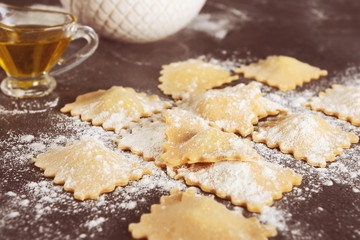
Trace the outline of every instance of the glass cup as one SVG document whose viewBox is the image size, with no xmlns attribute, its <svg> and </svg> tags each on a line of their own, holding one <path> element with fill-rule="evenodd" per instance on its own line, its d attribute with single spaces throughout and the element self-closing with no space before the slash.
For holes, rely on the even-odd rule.
<svg viewBox="0 0 360 240">
<path fill-rule="evenodd" d="M 53 76 L 64 72 L 76 66 L 93 54 L 98 45 L 98 37 L 92 28 L 77 24 L 75 17 L 69 13 L 12 6 L 4 4 L 0 4 L 0 65 L 8 75 L 1 83 L 1 89 L 5 95 L 22 98 L 27 97 L 37 97 L 49 94 L 56 87 L 56 82 Z M 83 38 L 88 42 L 80 50 L 65 59 L 61 58 L 70 41 L 79 38 Z M 58 65 L 52 69 L 51 69 L 54 65 Z"/>
</svg>

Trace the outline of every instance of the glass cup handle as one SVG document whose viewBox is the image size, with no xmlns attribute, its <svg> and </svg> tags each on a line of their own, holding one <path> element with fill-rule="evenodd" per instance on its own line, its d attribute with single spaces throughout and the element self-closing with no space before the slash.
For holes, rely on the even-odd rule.
<svg viewBox="0 0 360 240">
<path fill-rule="evenodd" d="M 99 41 L 98 37 L 96 33 L 91 27 L 80 25 L 78 24 L 76 34 L 72 37 L 72 41 L 80 38 L 84 38 L 87 42 L 87 44 L 74 54 L 69 57 L 65 58 L 66 59 L 63 58 L 57 63 L 58 67 L 54 70 L 50 70 L 49 75 L 55 76 L 62 73 L 67 71 L 73 68 L 81 63 L 93 54 L 98 46 L 99 42 Z"/>
</svg>

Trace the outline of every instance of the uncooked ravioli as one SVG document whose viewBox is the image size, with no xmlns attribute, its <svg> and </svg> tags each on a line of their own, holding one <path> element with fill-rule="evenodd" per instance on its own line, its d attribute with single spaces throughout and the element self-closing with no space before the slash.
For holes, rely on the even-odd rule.
<svg viewBox="0 0 360 240">
<path fill-rule="evenodd" d="M 300 185 L 302 178 L 299 174 L 296 174 L 293 170 L 284 168 L 277 164 L 261 160 L 259 161 L 224 161 L 207 164 L 201 163 L 181 166 L 176 168 L 168 168 L 169 175 L 173 176 L 176 179 L 184 179 L 188 185 L 200 186 L 203 191 L 216 194 L 218 197 L 231 200 L 234 205 L 246 206 L 249 211 L 254 212 L 261 212 L 264 206 L 273 204 L 273 200 L 281 198 L 283 192 L 288 192 L 292 190 L 293 185 Z"/>
<path fill-rule="evenodd" d="M 144 238 L 155 240 L 192 240 L 196 239 L 217 240 L 221 239 L 232 240 L 264 240 L 277 234 L 275 226 L 271 225 L 262 225 L 255 217 L 249 218 L 245 218 L 241 212 L 230 211 L 223 205 L 209 197 L 195 195 L 192 190 L 183 192 L 172 188 L 170 196 L 163 196 L 160 200 L 160 204 L 151 205 L 151 213 L 142 215 L 139 223 L 131 223 L 128 230 L 132 233 L 132 237 L 137 239 Z"/>
<path fill-rule="evenodd" d="M 311 114 L 289 114 L 287 115 L 281 115 L 274 118 L 269 118 L 265 121 L 258 124 L 258 129 L 252 133 L 253 141 L 266 143 L 268 147 L 273 148 L 279 147 L 282 152 L 288 153 L 292 153 L 296 159 L 306 160 L 310 165 L 322 167 L 326 167 L 326 162 L 330 162 L 335 160 L 335 156 L 341 154 L 344 148 L 349 148 L 352 143 L 357 143 L 359 139 L 353 132 L 344 132 L 339 128 L 331 125 L 322 118 Z"/>
<path fill-rule="evenodd" d="M 306 63 L 300 61 L 294 58 L 286 56 L 268 56 L 265 60 L 261 60 L 256 63 L 251 63 L 250 65 L 244 66 L 234 70 L 237 73 L 243 73 L 245 78 L 253 78 L 258 81 L 267 83 L 268 85 L 276 87 L 283 91 L 291 90 L 296 88 L 296 86 L 301 86 L 305 82 L 309 82 L 313 79 L 317 79 L 321 76 L 327 76 L 327 71 L 310 65 Z"/>
<path fill-rule="evenodd" d="M 149 96 L 144 93 L 139 93 L 131 88 L 126 88 L 119 86 L 114 86 L 107 90 L 100 90 L 84 94 L 77 97 L 75 102 L 65 105 L 61 110 L 61 112 L 70 112 L 72 116 L 81 116 L 82 121 L 91 121 L 93 125 L 102 125 L 105 130 L 113 130 L 118 134 L 122 128 L 127 128 L 131 122 L 138 122 L 141 117 L 147 117 L 164 109 L 172 107 L 169 102 L 161 101 L 157 95 L 153 95 Z"/>
<path fill-rule="evenodd" d="M 91 138 L 85 138 L 83 139 L 69 143 L 64 147 L 59 147 L 51 149 L 48 153 L 43 153 L 32 159 L 36 166 L 44 170 L 44 176 L 49 177 L 54 177 L 54 183 L 59 184 L 63 184 L 66 191 L 74 192 L 74 197 L 79 200 L 90 199 L 97 198 L 101 193 L 113 191 L 116 186 L 122 186 L 127 185 L 130 180 L 138 180 L 145 174 L 151 173 L 150 169 L 143 168 L 139 167 L 137 163 L 133 163 L 124 157 L 118 155 L 111 150 L 105 147 L 102 143 L 95 139 Z"/>
<path fill-rule="evenodd" d="M 165 120 L 169 127 L 167 128 L 166 132 L 167 141 L 163 144 L 164 152 L 161 156 L 161 161 L 170 166 L 175 166 L 200 162 L 214 162 L 228 160 L 232 160 L 255 161 L 261 159 L 261 158 L 253 148 L 249 140 L 241 138 L 235 134 L 223 132 L 220 129 L 209 126 L 207 121 L 187 111 L 178 109 L 168 110 L 165 114 Z"/>
<path fill-rule="evenodd" d="M 187 61 L 171 63 L 171 64 L 163 66 L 163 68 L 160 72 L 161 76 L 158 80 L 162 83 L 158 86 L 166 95 L 171 95 L 173 99 L 182 99 L 187 97 L 187 96 L 200 93 L 212 88 L 223 85 L 224 83 L 228 83 L 234 80 L 238 79 L 238 76 L 231 76 L 229 71 L 224 70 L 218 65 L 210 63 L 206 63 L 200 60 L 189 59 Z"/>
<path fill-rule="evenodd" d="M 127 129 L 123 129 L 120 133 L 120 137 L 114 140 L 118 145 L 118 149 L 129 150 L 138 155 L 149 161 L 155 161 L 155 164 L 159 166 L 164 164 L 159 160 L 160 156 L 163 152 L 163 144 L 166 140 L 165 135 L 165 131 L 168 127 L 163 119 L 161 114 L 157 114 L 150 117 L 142 119 L 139 123 Z"/>
<path fill-rule="evenodd" d="M 239 133 L 243 136 L 246 136 L 253 132 L 253 125 L 257 123 L 259 119 L 263 118 L 269 115 L 275 115 L 281 112 L 286 112 L 287 110 L 281 106 L 263 97 L 262 96 L 260 89 L 254 82 L 247 85 L 239 84 L 235 86 L 217 90 L 208 90 L 207 92 L 193 96 L 178 103 L 178 107 L 181 108 L 186 109 L 202 117 L 210 122 L 210 125 L 221 129 L 227 132 L 232 132 Z"/>
<path fill-rule="evenodd" d="M 350 122 L 356 126 L 360 126 L 360 90 L 353 86 L 337 85 L 333 85 L 332 89 L 328 89 L 324 92 L 320 92 L 318 97 L 314 97 L 308 102 L 303 105 L 308 106 L 313 110 L 321 111 L 326 114 L 335 116 L 342 120 L 346 120 Z"/>
</svg>

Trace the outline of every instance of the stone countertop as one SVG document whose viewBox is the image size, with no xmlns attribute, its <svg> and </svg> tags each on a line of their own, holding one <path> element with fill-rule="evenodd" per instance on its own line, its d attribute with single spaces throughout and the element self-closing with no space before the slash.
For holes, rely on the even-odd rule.
<svg viewBox="0 0 360 240">
<path fill-rule="evenodd" d="M 101 38 L 99 47 L 93 56 L 76 68 L 57 77 L 57 87 L 53 93 L 44 98 L 19 100 L 0 95 L 0 239 L 132 239 L 127 229 L 129 223 L 139 221 L 141 214 L 149 212 L 151 204 L 158 203 L 160 196 L 167 193 L 167 188 L 177 184 L 163 176 L 147 178 L 152 188 L 142 186 L 146 181 L 132 184 L 123 191 L 120 186 L 114 193 L 103 194 L 99 200 L 75 201 L 71 194 L 52 184 L 52 179 L 43 177 L 41 171 L 31 163 L 31 157 L 50 148 L 53 143 L 61 144 L 90 132 L 110 141 L 114 134 L 110 132 L 99 133 L 102 129 L 93 127 L 58 111 L 67 103 L 73 102 L 78 95 L 100 89 L 107 89 L 114 85 L 130 87 L 166 98 L 157 87 L 161 65 L 192 58 L 202 57 L 209 60 L 217 60 L 229 68 L 273 55 L 287 55 L 329 71 L 329 76 L 307 83 L 293 91 L 284 94 L 271 87 L 261 85 L 265 96 L 269 96 L 283 104 L 292 106 L 295 111 L 310 111 L 283 100 L 288 97 L 295 101 L 302 97 L 307 99 L 336 83 L 357 85 L 360 80 L 360 2 L 352 0 L 306 0 L 302 1 L 286 0 L 256 0 L 252 1 L 238 0 L 208 0 L 199 17 L 185 29 L 166 39 L 153 43 L 137 45 Z M 266 158 L 271 161 L 287 160 L 282 164 L 304 174 L 302 185 L 285 194 L 283 199 L 276 200 L 272 210 L 273 216 L 262 216 L 269 221 L 274 221 L 278 227 L 278 236 L 272 239 L 360 239 L 360 182 L 359 145 L 355 144 L 333 163 L 323 170 L 307 167 L 305 162 L 295 160 L 290 156 L 275 150 L 267 152 Z M 2 2 L 21 5 L 34 3 L 60 5 L 58 1 L 44 0 L 40 1 L 8 0 Z M 330 117 L 325 118 L 360 135 L 360 130 L 349 123 Z M 250 81 L 241 76 L 236 83 Z M 232 207 L 228 201 L 221 200 L 228 208 Z M 73 45 L 67 52 L 75 50 Z M 166 183 L 153 183 L 158 180 Z M 246 216 L 252 215 L 244 210 Z M 256 149 L 265 149 L 260 146 Z"/>
</svg>

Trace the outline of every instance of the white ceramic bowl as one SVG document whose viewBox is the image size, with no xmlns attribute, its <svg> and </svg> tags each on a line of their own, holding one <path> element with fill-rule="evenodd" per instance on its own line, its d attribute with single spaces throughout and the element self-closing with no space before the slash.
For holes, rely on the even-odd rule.
<svg viewBox="0 0 360 240">
<path fill-rule="evenodd" d="M 140 43 L 156 41 L 175 33 L 187 25 L 199 12 L 203 6 L 206 0 L 60 0 L 66 10 L 74 14 L 82 24 L 88 25 L 95 29 L 100 35 L 114 39 L 130 42 L 136 42 Z"/>
</svg>

